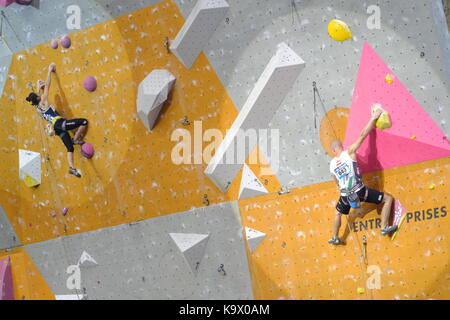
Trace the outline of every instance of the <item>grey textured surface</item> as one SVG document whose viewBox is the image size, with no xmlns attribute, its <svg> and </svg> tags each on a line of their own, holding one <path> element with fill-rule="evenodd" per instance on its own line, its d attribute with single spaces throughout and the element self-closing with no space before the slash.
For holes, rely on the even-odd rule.
<svg viewBox="0 0 450 320">
<path fill-rule="evenodd" d="M 20 246 L 20 243 L 17 236 L 8 219 L 6 213 L 3 209 L 1 205 L 0 208 L 0 250 L 8 249 L 13 248 Z"/>
<path fill-rule="evenodd" d="M 252 299 L 253 297 L 243 236 L 237 204 L 233 202 L 139 222 L 95 231 L 25 246 L 27 251 L 55 294 L 59 295 L 85 293 L 89 299 Z M 176 245 L 170 237 L 168 233 L 187 233 L 210 234 L 205 254 L 199 267 L 197 275 L 193 274 Z M 66 281 L 69 276 L 66 272 L 67 267 L 76 264 L 84 250 L 99 264 L 91 267 L 81 267 L 81 289 L 78 293 L 66 288 Z M 226 272 L 225 276 L 217 271 L 222 263 Z"/>
<path fill-rule="evenodd" d="M 210 40 L 205 52 L 237 108 L 241 109 L 277 43 L 284 41 L 307 62 L 307 66 L 269 126 L 280 129 L 280 166 L 278 177 L 283 186 L 298 187 L 331 180 L 328 171 L 329 159 L 321 146 L 318 129 L 314 130 L 312 82 L 316 81 L 327 111 L 335 107 L 350 107 L 362 49 L 365 40 L 370 44 L 446 134 L 450 135 L 450 94 L 449 89 L 450 77 L 448 71 L 450 60 L 447 53 L 449 45 L 447 27 L 438 9 L 437 0 L 381 0 L 376 2 L 381 8 L 381 30 L 369 30 L 365 24 L 368 18 L 367 7 L 375 3 L 357 0 L 331 0 L 315 1 L 309 0 L 295 1 L 298 12 L 293 11 L 292 0 L 261 0 L 251 1 L 229 0 L 230 11 Z M 348 23 L 355 38 L 342 43 L 332 40 L 327 33 L 327 23 L 336 17 Z M 175 0 L 184 15 L 188 14 L 195 1 Z M 319 109 L 319 122 L 325 113 Z M 419 57 L 423 50 L 425 57 Z"/>
</svg>

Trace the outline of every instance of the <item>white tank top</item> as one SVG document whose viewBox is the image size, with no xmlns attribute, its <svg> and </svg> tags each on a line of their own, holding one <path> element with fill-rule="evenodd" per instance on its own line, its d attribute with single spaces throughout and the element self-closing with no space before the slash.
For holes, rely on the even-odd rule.
<svg viewBox="0 0 450 320">
<path fill-rule="evenodd" d="M 330 172 L 335 175 L 338 181 L 340 190 L 341 190 L 341 195 L 346 195 L 342 190 L 350 190 L 357 191 L 361 190 L 364 186 L 357 162 L 352 159 L 349 155 L 347 149 L 341 153 L 342 154 L 338 157 L 333 158 L 330 164 Z"/>
</svg>

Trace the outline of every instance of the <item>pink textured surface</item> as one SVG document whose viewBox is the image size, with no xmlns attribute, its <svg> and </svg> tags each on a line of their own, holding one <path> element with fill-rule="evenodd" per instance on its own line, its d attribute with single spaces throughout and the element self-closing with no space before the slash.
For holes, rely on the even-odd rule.
<svg viewBox="0 0 450 320">
<path fill-rule="evenodd" d="M 395 226 L 399 225 L 400 221 L 402 217 L 406 212 L 406 208 L 402 206 L 399 200 L 395 200 L 394 205 L 394 220 L 392 225 L 396 225 Z"/>
<path fill-rule="evenodd" d="M 356 140 L 364 127 L 370 119 L 371 106 L 376 103 L 381 104 L 383 109 L 389 112 L 392 123 L 392 128 L 381 131 L 377 129 L 372 132 L 357 152 L 358 160 L 362 173 L 367 173 L 450 156 L 450 142 L 442 131 L 376 53 L 366 41 L 363 50 L 349 120 L 344 143 L 345 149 Z M 388 73 L 392 75 L 394 82 L 389 85 L 385 79 Z M 416 136 L 415 140 L 410 138 Z"/>
<path fill-rule="evenodd" d="M 5 7 L 9 6 L 9 5 L 15 1 L 16 0 L 0 0 L 0 5 L 4 6 Z"/>
<path fill-rule="evenodd" d="M 11 270 L 10 260 L 9 256 L 8 258 L 2 259 L 0 261 L 0 300 L 14 300 L 14 289 Z"/>
</svg>

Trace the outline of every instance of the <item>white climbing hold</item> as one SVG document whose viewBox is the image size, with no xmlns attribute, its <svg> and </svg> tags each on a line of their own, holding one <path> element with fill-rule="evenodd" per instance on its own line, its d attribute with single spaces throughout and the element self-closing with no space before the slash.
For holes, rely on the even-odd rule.
<svg viewBox="0 0 450 320">
<path fill-rule="evenodd" d="M 250 251 L 254 252 L 267 235 L 259 231 L 246 227 L 245 229 L 246 233 L 246 237 Z"/>
<path fill-rule="evenodd" d="M 28 187 L 33 187 L 37 186 L 41 184 L 41 162 L 40 153 L 24 150 L 19 149 L 19 179 L 24 181 Z"/>
<path fill-rule="evenodd" d="M 199 267 L 205 253 L 207 243 L 209 239 L 209 235 L 201 234 L 188 234 L 174 233 L 170 233 L 171 238 L 175 243 L 180 251 L 183 255 L 187 263 L 195 275 L 198 271 Z"/>
<path fill-rule="evenodd" d="M 280 43 L 275 55 L 271 59 L 255 85 L 247 100 L 227 134 L 204 172 L 208 177 L 222 192 L 226 192 L 252 150 L 253 150 L 257 143 L 256 139 L 250 139 L 248 143 L 242 139 L 248 130 L 256 131 L 254 130 L 266 129 L 295 82 L 306 65 L 304 61 L 285 43 Z M 236 147 L 240 144 L 239 139 L 245 142 L 245 148 L 237 150 Z M 232 155 L 240 154 L 237 161 L 230 161 Z"/>
<path fill-rule="evenodd" d="M 190 69 L 200 53 L 207 44 L 212 35 L 215 31 L 220 23 L 224 18 L 229 8 L 229 4 L 224 0 L 198 0 L 196 4 L 179 33 L 172 43 L 170 49 L 185 66 L 188 69 Z"/>
<path fill-rule="evenodd" d="M 170 92 L 176 80 L 175 76 L 166 70 L 158 69 L 151 72 L 139 85 L 137 97 L 137 110 L 139 117 L 147 128 L 151 131 L 153 128 L 159 116 L 164 104 L 167 100 Z"/>
<path fill-rule="evenodd" d="M 267 189 L 264 186 L 259 180 L 254 173 L 248 166 L 247 164 L 244 164 L 239 194 L 239 199 L 245 199 L 260 196 L 268 193 Z"/>
<path fill-rule="evenodd" d="M 79 260 L 77 265 L 80 266 L 94 266 L 99 264 L 85 251 L 84 250 Z"/>
</svg>

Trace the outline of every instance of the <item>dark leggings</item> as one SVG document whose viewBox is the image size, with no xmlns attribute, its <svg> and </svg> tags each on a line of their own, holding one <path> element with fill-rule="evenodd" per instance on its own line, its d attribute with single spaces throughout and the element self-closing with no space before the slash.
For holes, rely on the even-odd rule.
<svg viewBox="0 0 450 320">
<path fill-rule="evenodd" d="M 66 120 L 61 118 L 55 122 L 54 127 L 55 132 L 62 140 L 68 151 L 73 153 L 74 151 L 74 147 L 72 139 L 69 133 L 70 130 L 73 130 L 78 128 L 81 126 L 87 126 L 88 124 L 88 120 L 84 119 L 76 119 Z"/>
</svg>

